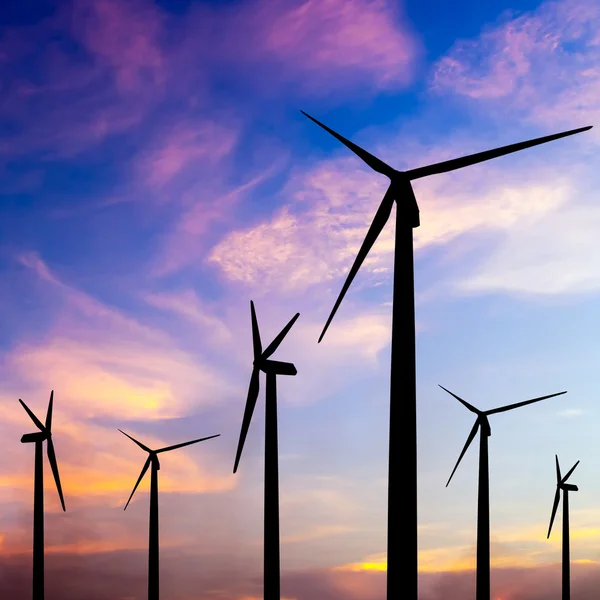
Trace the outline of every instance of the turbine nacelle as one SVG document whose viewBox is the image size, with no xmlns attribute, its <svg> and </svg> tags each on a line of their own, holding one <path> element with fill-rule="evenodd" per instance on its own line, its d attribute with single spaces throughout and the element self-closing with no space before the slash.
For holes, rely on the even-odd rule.
<svg viewBox="0 0 600 600">
<path fill-rule="evenodd" d="M 33 433 L 24 434 L 21 438 L 21 443 L 29 443 L 42 442 L 50 438 L 51 434 L 44 432 L 37 432 Z"/>
<path fill-rule="evenodd" d="M 477 420 L 482 434 L 487 436 L 491 436 L 491 427 L 488 419 L 486 414 L 482 413 L 478 418 Z"/>
<path fill-rule="evenodd" d="M 295 376 L 297 373 L 296 366 L 292 363 L 278 361 L 268 360 L 263 362 L 259 368 L 262 371 L 267 374 L 270 373 L 278 375 L 282 375 Z"/>
</svg>

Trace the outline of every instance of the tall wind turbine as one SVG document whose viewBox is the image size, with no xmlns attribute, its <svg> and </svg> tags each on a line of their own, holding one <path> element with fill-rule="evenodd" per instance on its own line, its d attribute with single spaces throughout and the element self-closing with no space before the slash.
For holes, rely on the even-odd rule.
<svg viewBox="0 0 600 600">
<path fill-rule="evenodd" d="M 148 600 L 159 600 L 159 533 L 158 510 L 158 472 L 160 465 L 158 458 L 158 454 L 176 449 L 220 436 L 219 434 L 198 439 L 162 448 L 157 450 L 153 450 L 149 448 L 120 429 L 118 430 L 138 445 L 138 446 L 149 454 L 131 494 L 124 508 L 125 511 L 143 477 L 151 464 L 150 507 L 149 540 L 148 595 Z"/>
<path fill-rule="evenodd" d="M 447 487 L 457 468 L 478 430 L 480 431 L 479 473 L 478 484 L 477 538 L 476 596 L 476 600 L 490 600 L 490 533 L 489 510 L 489 472 L 488 449 L 488 438 L 491 434 L 491 428 L 487 416 L 510 410 L 566 393 L 566 391 L 516 403 L 485 411 L 480 410 L 440 385 L 442 389 L 452 395 L 468 409 L 477 415 L 477 418 L 454 468 L 446 485 Z"/>
<path fill-rule="evenodd" d="M 50 396 L 45 422 L 42 423 L 20 398 L 19 401 L 33 422 L 38 427 L 39 432 L 24 434 L 21 439 L 21 443 L 35 443 L 34 492 L 33 554 L 33 600 L 44 600 L 44 507 L 43 484 L 43 442 L 47 440 L 47 455 L 53 474 L 63 511 L 66 511 L 64 500 L 52 438 L 53 389 Z"/>
<path fill-rule="evenodd" d="M 560 500 L 560 491 L 563 490 L 563 525 L 562 548 L 562 600 L 570 600 L 570 554 L 569 531 L 569 510 L 568 495 L 569 491 L 579 491 L 576 485 L 565 483 L 580 462 L 578 460 L 565 476 L 561 478 L 561 475 L 558 458 L 555 454 L 556 464 L 556 473 L 557 481 L 553 507 L 547 538 L 549 538 Z"/>
<path fill-rule="evenodd" d="M 281 343 L 299 316 L 299 312 L 294 316 L 267 348 L 263 352 L 254 304 L 251 300 L 251 311 L 254 361 L 236 456 L 233 471 L 236 473 L 259 392 L 259 371 L 266 373 L 265 445 L 264 490 L 264 600 L 280 600 L 280 547 L 279 522 L 278 451 L 277 404 L 277 394 L 276 389 L 277 375 L 295 376 L 298 372 L 292 363 L 268 360 Z"/>
<path fill-rule="evenodd" d="M 414 290 L 413 241 L 412 229 L 420 226 L 419 209 L 411 184 L 412 180 L 458 169 L 591 129 L 591 126 L 518 143 L 406 171 L 398 171 L 302 111 L 301 112 L 339 140 L 375 171 L 389 178 L 390 183 L 343 287 L 319 339 L 321 341 L 345 294 L 375 241 L 390 217 L 392 206 L 396 201 L 396 214 L 392 319 L 388 496 L 387 582 L 387 600 L 393 600 L 402 597 L 408 600 L 418 600 L 417 481 L 417 449 Z M 392 517 L 400 505 L 407 518 Z"/>
</svg>

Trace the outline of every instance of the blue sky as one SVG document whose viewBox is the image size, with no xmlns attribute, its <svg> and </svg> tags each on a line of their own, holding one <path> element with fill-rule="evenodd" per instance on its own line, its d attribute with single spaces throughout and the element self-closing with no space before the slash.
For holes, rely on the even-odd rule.
<svg viewBox="0 0 600 600">
<path fill-rule="evenodd" d="M 565 390 L 564 396 L 491 418 L 490 458 L 493 589 L 496 599 L 526 600 L 543 582 L 559 582 L 560 532 L 545 540 L 554 489 L 554 453 L 565 470 L 581 459 L 572 481 L 581 489 L 571 500 L 573 585 L 583 585 L 586 568 L 596 575 L 600 488 L 594 467 L 599 271 L 597 193 L 600 98 L 600 7 L 591 1 L 460 3 L 453 15 L 438 1 L 396 3 L 364 0 L 191 2 L 93 0 L 72 2 L 8 2 L 0 10 L 0 175 L 1 423 L 6 456 L 0 475 L 0 555 L 15 599 L 29 594 L 33 450 L 18 442 L 29 426 L 18 397 L 43 416 L 51 388 L 55 390 L 55 441 L 67 507 L 64 515 L 46 474 L 48 583 L 67 600 L 79 589 L 56 576 L 63 564 L 82 564 L 82 572 L 112 578 L 126 599 L 144 594 L 149 482 L 142 483 L 126 513 L 122 511 L 145 458 L 117 427 L 156 447 L 219 433 L 221 437 L 175 452 L 160 463 L 161 541 L 165 598 L 238 600 L 261 597 L 264 400 L 261 396 L 237 475 L 232 469 L 251 368 L 250 299 L 255 301 L 263 342 L 268 343 L 297 311 L 301 315 L 274 358 L 294 362 L 299 375 L 278 382 L 283 595 L 297 600 L 312 597 L 372 600 L 384 590 L 393 218 L 379 238 L 320 345 L 316 342 L 386 188 L 386 181 L 299 112 L 307 112 L 400 170 L 591 124 L 593 130 L 466 169 L 413 182 L 422 218 L 414 233 L 417 336 L 420 561 L 423 599 L 447 598 L 450 590 L 474 591 L 477 448 L 473 443 L 448 489 L 444 487 L 474 420 L 438 383 L 483 409 Z"/>
</svg>

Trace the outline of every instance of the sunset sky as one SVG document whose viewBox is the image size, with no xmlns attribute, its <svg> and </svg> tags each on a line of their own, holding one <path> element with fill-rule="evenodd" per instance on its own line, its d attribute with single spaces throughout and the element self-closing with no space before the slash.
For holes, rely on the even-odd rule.
<svg viewBox="0 0 600 600">
<path fill-rule="evenodd" d="M 473 443 L 448 488 L 446 484 L 475 417 L 437 385 L 442 385 L 483 410 L 565 390 L 562 396 L 489 418 L 492 600 L 552 600 L 560 597 L 561 509 L 550 540 L 546 538 L 555 487 L 554 454 L 565 472 L 578 460 L 570 506 L 573 598 L 600 586 L 600 385 L 600 203 L 600 4 L 595 0 L 524 1 L 362 0 L 3 0 L 0 9 L 0 587 L 11 600 L 31 598 L 34 445 L 20 443 L 20 435 L 36 430 L 17 400 L 21 397 L 43 421 L 51 389 L 54 393 L 53 437 L 68 511 L 62 512 L 49 467 L 45 466 L 47 600 L 141 600 L 146 595 L 149 500 L 149 475 L 124 513 L 123 509 L 147 456 L 117 428 L 155 448 L 220 433 L 219 437 L 162 456 L 160 474 L 161 599 L 167 600 L 261 600 L 265 378 L 239 469 L 232 471 L 252 365 L 250 299 L 255 303 L 264 348 L 297 311 L 301 315 L 273 358 L 294 363 L 299 374 L 278 379 L 282 596 L 286 600 L 381 600 L 385 593 L 390 340 L 394 218 L 384 229 L 320 345 L 318 338 L 389 182 L 301 113 L 302 109 L 400 170 L 593 124 L 593 130 L 466 169 L 414 181 L 422 225 L 414 230 L 418 401 L 420 596 L 422 600 L 474 599 L 478 443 Z"/>
</svg>

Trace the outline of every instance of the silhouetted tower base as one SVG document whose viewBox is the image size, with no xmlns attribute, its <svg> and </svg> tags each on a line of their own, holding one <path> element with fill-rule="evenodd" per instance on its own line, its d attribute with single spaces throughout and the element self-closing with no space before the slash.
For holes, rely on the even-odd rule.
<svg viewBox="0 0 600 600">
<path fill-rule="evenodd" d="M 394 262 L 394 281 L 392 327 L 390 400 L 387 550 L 387 600 L 418 600 L 418 578 L 417 493 L 417 452 L 416 407 L 414 277 L 413 252 L 413 231 L 396 205 L 396 236 Z M 401 517 L 397 513 L 397 509 L 402 511 Z"/>
<path fill-rule="evenodd" d="M 264 509 L 264 600 L 280 600 L 280 548 L 279 525 L 278 468 L 278 442 L 277 419 L 276 386 L 276 373 L 268 372 L 266 376 L 265 442 L 265 474 Z"/>
<path fill-rule="evenodd" d="M 150 510 L 149 543 L 148 584 L 148 600 L 159 600 L 159 531 L 158 508 L 158 470 L 153 463 L 151 470 Z"/>
<path fill-rule="evenodd" d="M 476 578 L 476 600 L 490 600 L 490 533 L 489 490 L 488 436 L 483 429 L 480 434 L 480 445 L 478 491 L 477 534 L 477 555 Z"/>
<path fill-rule="evenodd" d="M 34 509 L 33 540 L 33 600 L 44 600 L 44 506 L 43 483 L 43 455 L 42 440 L 35 442 Z"/>
<path fill-rule="evenodd" d="M 563 528 L 562 551 L 562 600 L 570 600 L 570 554 L 569 531 L 569 501 L 568 492 L 566 489 L 563 493 Z"/>
</svg>

